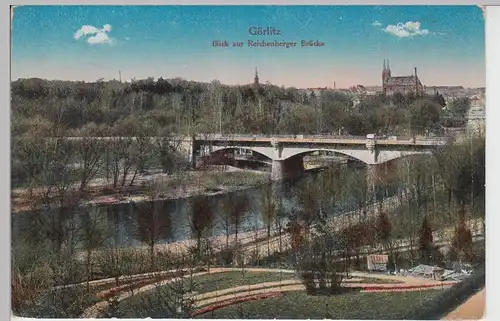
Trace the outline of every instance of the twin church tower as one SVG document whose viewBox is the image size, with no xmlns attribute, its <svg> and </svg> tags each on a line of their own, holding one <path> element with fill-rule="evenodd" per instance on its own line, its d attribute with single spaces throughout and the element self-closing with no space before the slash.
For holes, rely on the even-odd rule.
<svg viewBox="0 0 500 321">
<path fill-rule="evenodd" d="M 392 95 L 397 92 L 403 94 L 407 94 L 411 92 L 417 95 L 423 94 L 423 86 L 417 75 L 417 68 L 415 67 L 413 75 L 407 76 L 401 76 L 393 77 L 391 71 L 388 59 L 383 61 L 382 82 L 382 90 L 384 94 L 388 95 Z M 259 86 L 259 79 L 257 67 L 256 66 L 253 85 L 257 87 Z"/>
</svg>

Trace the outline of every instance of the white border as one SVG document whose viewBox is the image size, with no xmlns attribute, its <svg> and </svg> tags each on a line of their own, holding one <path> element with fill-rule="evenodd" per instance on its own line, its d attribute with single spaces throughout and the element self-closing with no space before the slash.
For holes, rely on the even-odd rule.
<svg viewBox="0 0 500 321">
<path fill-rule="evenodd" d="M 495 231 L 500 225 L 495 204 L 499 194 L 500 188 L 500 173 L 498 164 L 494 161 L 500 157 L 499 149 L 497 141 L 500 136 L 500 126 L 497 125 L 500 118 L 500 111 L 498 107 L 500 103 L 500 46 L 498 40 L 498 30 L 500 30 L 500 6 L 495 7 L 491 6 L 486 9 L 486 64 L 487 68 L 486 91 L 486 203 L 486 279 L 487 283 L 486 316 L 487 319 L 496 320 L 500 320 L 500 308 L 497 300 L 493 299 L 500 297 L 500 292 L 498 288 L 500 282 L 499 274 L 495 267 L 499 264 L 499 249 L 495 249 L 495 245 L 500 244 L 500 233 L 495 233 Z"/>
<path fill-rule="evenodd" d="M 500 272 L 496 268 L 498 264 L 499 250 L 495 248 L 495 244 L 500 244 L 500 234 L 495 233 L 496 228 L 500 228 L 499 219 L 500 214 L 495 211 L 495 196 L 498 197 L 500 189 L 500 171 L 495 165 L 495 156 L 500 159 L 500 156 L 497 137 L 500 137 L 500 125 L 498 125 L 500 118 L 500 49 L 498 33 L 500 29 L 500 7 L 489 6 L 486 11 L 486 55 L 487 73 L 486 90 L 487 136 L 486 143 L 487 185 L 486 192 L 487 278 L 487 285 L 486 319 L 500 320 L 500 311 L 498 301 L 500 294 L 498 287 L 500 278 Z M 2 303 L 0 320 L 7 320 L 10 315 L 10 258 L 10 234 L 10 111 L 7 106 L 10 106 L 10 71 L 7 77 L 2 77 L 2 92 L 1 96 L 4 102 L 0 111 L 0 129 L 4 138 L 0 140 L 1 147 L 4 151 L 1 155 L 2 174 L 0 182 L 2 190 L 1 194 L 2 199 L 1 204 L 4 210 L 0 212 L 0 224 L 3 230 L 0 234 L 5 255 L 1 269 L 4 276 L 1 295 Z M 306 3 L 302 0 L 274 1 L 255 0 L 253 1 L 242 1 L 237 4 L 361 4 L 395 5 L 399 4 L 429 4 L 429 0 L 414 0 L 410 3 L 406 3 L 395 0 L 387 0 L 383 2 L 371 0 L 359 1 L 338 1 L 318 0 Z M 1 36 L 6 48 L 10 48 L 10 11 L 8 6 L 4 5 L 2 12 L 3 16 L 0 20 L 4 31 Z M 108 0 L 86 0 L 84 4 L 160 4 L 156 2 L 147 0 L 140 3 L 132 0 L 123 0 L 118 3 Z M 162 4 L 235 4 L 235 1 L 208 1 L 185 1 L 181 3 L 168 1 Z M 1 52 L 6 70 L 10 70 L 10 50 Z M 470 1 L 464 0 L 447 1 L 441 0 L 431 4 L 471 4 Z M 14 1 L 15 5 L 30 4 L 48 4 L 41 0 L 33 0 L 29 1 Z M 482 0 L 483 5 L 499 5 L 499 0 Z M 51 4 L 66 4 L 61 1 L 51 1 Z"/>
</svg>

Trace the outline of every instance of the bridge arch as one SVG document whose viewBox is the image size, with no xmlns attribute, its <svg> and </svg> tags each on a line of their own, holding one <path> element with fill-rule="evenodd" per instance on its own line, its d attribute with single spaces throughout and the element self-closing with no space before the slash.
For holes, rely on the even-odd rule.
<svg viewBox="0 0 500 321">
<path fill-rule="evenodd" d="M 282 159 L 288 159 L 295 156 L 301 155 L 305 156 L 314 152 L 319 151 L 333 152 L 359 161 L 369 165 L 373 165 L 385 163 L 396 159 L 413 155 L 420 155 L 431 154 L 431 151 L 397 151 L 393 150 L 383 151 L 385 150 L 380 151 L 364 149 L 342 149 L 320 148 L 310 149 L 312 148 L 292 148 L 294 149 L 283 150 Z"/>
<path fill-rule="evenodd" d="M 238 146 L 212 146 L 212 150 L 206 155 L 210 155 L 219 152 L 227 150 L 234 150 L 238 149 L 245 150 L 249 150 L 253 152 L 263 156 L 269 159 L 270 160 L 276 160 L 276 157 L 274 152 L 272 148 L 268 147 L 250 147 L 244 146 L 246 147 Z"/>
</svg>

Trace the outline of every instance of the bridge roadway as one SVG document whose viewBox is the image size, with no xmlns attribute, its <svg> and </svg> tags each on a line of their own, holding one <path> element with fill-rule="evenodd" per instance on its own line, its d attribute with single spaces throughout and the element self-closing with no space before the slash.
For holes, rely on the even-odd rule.
<svg viewBox="0 0 500 321">
<path fill-rule="evenodd" d="M 373 142 L 377 145 L 396 146 L 431 146 L 444 145 L 451 138 L 447 137 L 429 137 L 425 136 L 407 137 L 377 137 L 374 139 L 369 139 L 364 136 L 346 136 L 324 135 L 242 135 L 238 134 L 232 135 L 208 134 L 210 135 L 197 135 L 195 139 L 197 141 L 213 142 L 264 143 L 272 143 L 277 140 L 281 143 L 310 144 L 329 144 L 352 145 L 364 145 L 369 141 Z"/>
<path fill-rule="evenodd" d="M 272 179 L 278 179 L 298 175 L 304 171 L 303 156 L 316 151 L 326 151 L 341 154 L 360 161 L 368 165 L 378 165 L 399 158 L 419 154 L 429 154 L 434 149 L 444 145 L 452 138 L 448 137 L 426 137 L 422 136 L 410 137 L 376 137 L 372 139 L 362 136 L 305 135 L 241 135 L 202 134 L 191 137 L 170 135 L 170 137 L 148 137 L 152 140 L 168 140 L 173 144 L 177 143 L 180 150 L 187 154 L 187 158 L 196 168 L 196 158 L 201 156 L 218 155 L 233 151 L 237 149 L 246 149 L 264 156 L 272 162 Z M 137 140 L 141 137 L 120 137 L 90 137 L 90 139 L 108 140 L 125 139 Z M 71 140 L 83 140 L 83 137 L 64 137 Z"/>
</svg>

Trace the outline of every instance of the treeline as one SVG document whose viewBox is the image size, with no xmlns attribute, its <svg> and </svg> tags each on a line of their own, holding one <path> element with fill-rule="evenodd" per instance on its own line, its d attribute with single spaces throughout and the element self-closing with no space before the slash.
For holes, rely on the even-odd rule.
<svg viewBox="0 0 500 321">
<path fill-rule="evenodd" d="M 12 132 L 14 136 L 30 131 L 38 120 L 60 124 L 61 134 L 68 134 L 91 123 L 110 127 L 126 118 L 132 117 L 155 126 L 147 126 L 148 133 L 152 135 L 161 132 L 187 134 L 220 132 L 226 133 L 279 134 L 295 134 L 340 133 L 354 135 L 377 133 L 392 135 L 438 133 L 445 127 L 463 126 L 470 103 L 467 98 L 456 99 L 447 105 L 440 94 L 417 97 L 411 94 L 403 95 L 398 93 L 390 97 L 379 95 L 368 95 L 355 97 L 349 93 L 337 91 L 326 91 L 320 94 L 308 91 L 265 84 L 257 88 L 251 85 L 235 86 L 222 85 L 217 81 L 202 83 L 177 79 L 149 79 L 125 83 L 116 81 L 87 83 L 83 82 L 52 81 L 33 78 L 17 80 L 11 84 L 12 98 Z"/>
</svg>

